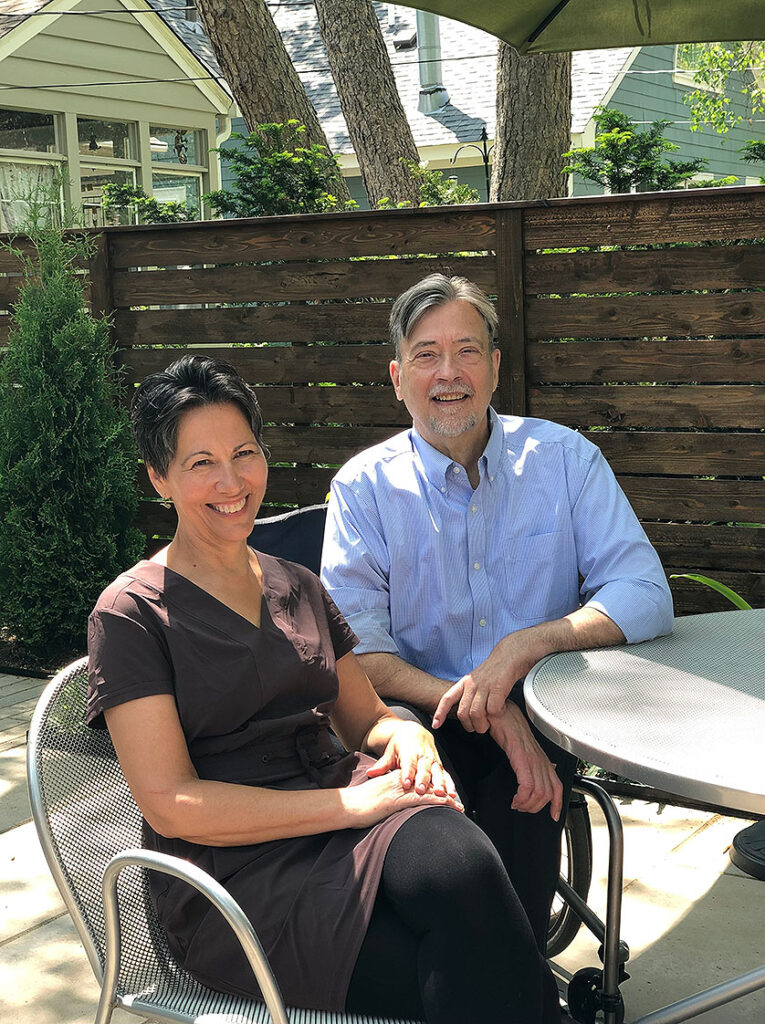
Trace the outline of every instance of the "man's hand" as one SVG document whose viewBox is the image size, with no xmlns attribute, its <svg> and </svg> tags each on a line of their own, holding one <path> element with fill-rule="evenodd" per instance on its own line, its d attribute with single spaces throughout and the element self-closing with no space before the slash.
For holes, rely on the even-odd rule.
<svg viewBox="0 0 765 1024">
<path fill-rule="evenodd" d="M 434 714 L 432 724 L 435 729 L 443 724 L 454 705 L 458 704 L 457 717 L 466 731 L 484 733 L 490 730 L 492 717 L 503 714 L 506 700 L 515 683 L 526 674 L 537 660 L 534 647 L 532 630 L 522 630 L 506 637 L 497 644 L 485 661 L 460 679 L 442 695 Z"/>
<path fill-rule="evenodd" d="M 502 714 L 492 718 L 490 734 L 504 751 L 517 778 L 518 789 L 511 805 L 513 809 L 534 814 L 549 804 L 551 816 L 555 821 L 559 820 L 562 807 L 562 784 L 555 771 L 555 766 L 550 762 L 532 734 L 530 727 L 522 712 L 515 704 L 507 703 Z"/>
</svg>

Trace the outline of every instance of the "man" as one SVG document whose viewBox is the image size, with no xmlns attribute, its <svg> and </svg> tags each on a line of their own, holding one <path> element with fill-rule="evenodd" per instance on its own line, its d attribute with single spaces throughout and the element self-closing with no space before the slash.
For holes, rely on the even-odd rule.
<svg viewBox="0 0 765 1024">
<path fill-rule="evenodd" d="M 545 420 L 500 416 L 489 405 L 498 382 L 497 317 L 491 302 L 471 281 L 435 274 L 401 294 L 391 309 L 391 336 L 396 352 L 389 369 L 396 394 L 412 416 L 413 427 L 349 460 L 332 482 L 324 546 L 322 579 L 361 641 L 357 653 L 376 690 L 390 703 L 412 705 L 432 718 L 442 750 L 462 785 L 466 807 L 497 847 L 543 950 L 559 866 L 560 836 L 575 761 L 539 735 L 526 719 L 520 683 L 534 664 L 549 653 L 641 641 L 672 630 L 672 600 L 661 564 L 599 449 L 575 432 Z"/>
</svg>

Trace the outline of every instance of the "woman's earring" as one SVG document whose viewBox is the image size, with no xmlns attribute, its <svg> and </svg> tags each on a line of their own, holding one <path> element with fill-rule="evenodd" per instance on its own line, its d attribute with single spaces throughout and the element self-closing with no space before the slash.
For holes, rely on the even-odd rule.
<svg viewBox="0 0 765 1024">
<path fill-rule="evenodd" d="M 160 503 L 164 508 L 169 509 L 173 509 L 173 502 L 171 497 L 169 496 L 162 498 Z"/>
</svg>

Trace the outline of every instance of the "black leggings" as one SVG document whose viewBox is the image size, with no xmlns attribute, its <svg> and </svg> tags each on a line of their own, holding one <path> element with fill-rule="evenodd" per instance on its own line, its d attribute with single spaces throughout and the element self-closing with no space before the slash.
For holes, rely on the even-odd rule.
<svg viewBox="0 0 765 1024">
<path fill-rule="evenodd" d="M 449 808 L 426 808 L 403 823 L 390 843 L 371 920 L 350 982 L 346 1004 L 346 1011 L 423 1020 L 431 1024 L 465 1024 L 473 1019 L 484 1024 L 560 1024 L 557 990 L 550 968 L 539 953 L 531 927 L 496 850 L 484 833 L 468 818 Z"/>
</svg>

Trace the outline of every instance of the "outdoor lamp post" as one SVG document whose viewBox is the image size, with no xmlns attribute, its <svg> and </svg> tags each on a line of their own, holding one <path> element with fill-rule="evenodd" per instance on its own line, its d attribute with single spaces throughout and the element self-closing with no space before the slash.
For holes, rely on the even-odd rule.
<svg viewBox="0 0 765 1024">
<path fill-rule="evenodd" d="M 484 167 L 485 185 L 485 195 L 487 203 L 490 197 L 490 179 L 491 175 L 490 166 L 490 155 L 495 145 L 488 146 L 488 138 L 485 125 L 481 129 L 480 143 L 469 143 L 461 145 L 456 151 L 450 161 L 451 165 L 455 163 L 460 153 L 467 148 L 475 148 L 481 155 Z"/>
</svg>

